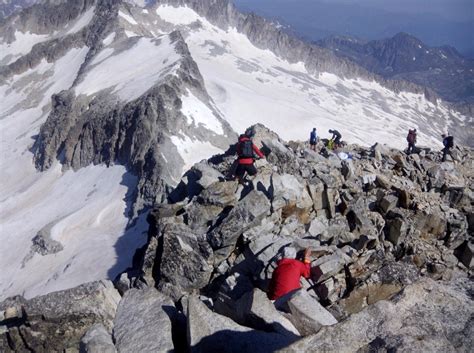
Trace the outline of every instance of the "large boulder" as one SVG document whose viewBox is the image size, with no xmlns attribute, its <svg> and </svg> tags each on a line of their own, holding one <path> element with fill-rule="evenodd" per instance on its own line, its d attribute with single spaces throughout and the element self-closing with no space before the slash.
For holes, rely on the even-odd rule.
<svg viewBox="0 0 474 353">
<path fill-rule="evenodd" d="M 305 336 L 316 333 L 324 326 L 328 326 L 336 324 L 337 322 L 333 315 L 324 308 L 314 297 L 310 296 L 306 290 L 300 290 L 292 296 L 287 303 L 290 312 L 289 319 L 295 326 L 301 334 Z"/>
<path fill-rule="evenodd" d="M 15 351 L 25 351 L 32 350 L 36 352 L 44 352 L 63 351 L 67 349 L 79 349 L 81 339 L 91 326 L 100 323 L 111 332 L 118 303 L 121 298 L 118 292 L 110 281 L 102 281 L 87 283 L 71 289 L 55 292 L 28 300 L 19 297 L 8 300 L 0 304 L 0 311 L 18 313 L 6 317 L 7 330 L 0 334 L 0 348 L 9 348 Z M 5 323 L 0 322 L 0 327 Z"/>
<path fill-rule="evenodd" d="M 172 301 L 152 287 L 144 290 L 132 289 L 126 292 L 118 307 L 116 316 L 114 322 L 114 328 L 113 332 L 118 352 L 150 352 L 169 352 L 174 350 L 172 338 L 172 319 L 176 310 Z"/>
<path fill-rule="evenodd" d="M 186 225 L 181 223 L 167 222 L 161 228 L 162 252 L 158 278 L 160 278 L 159 287 L 163 289 L 170 284 L 174 288 L 169 294 L 178 299 L 182 295 L 182 291 L 186 292 L 204 287 L 209 281 L 213 268 L 213 252 L 204 234 L 194 234 L 192 230 Z"/>
<path fill-rule="evenodd" d="M 80 348 L 80 353 L 116 353 L 117 351 L 113 342 L 111 335 L 102 324 L 96 324 L 91 327 L 81 339 Z"/>
<path fill-rule="evenodd" d="M 196 296 L 189 296 L 187 305 L 188 339 L 191 352 L 220 353 L 243 353 L 247 352 L 252 353 L 257 350 L 263 353 L 270 353 L 287 346 L 296 340 L 285 335 L 254 330 L 237 324 L 232 320 L 226 317 L 213 312 Z"/>
<path fill-rule="evenodd" d="M 265 194 L 259 191 L 253 190 L 234 207 L 220 225 L 208 234 L 208 240 L 214 250 L 215 262 L 217 264 L 226 259 L 234 249 L 239 236 L 249 229 L 260 224 L 263 218 L 267 216 L 270 210 L 270 203 Z"/>
<path fill-rule="evenodd" d="M 474 314 L 474 305 L 471 294 L 474 289 L 473 282 L 466 278 L 458 278 L 451 282 L 436 282 L 428 278 L 407 287 L 391 301 L 380 301 L 334 326 L 322 328 L 317 334 L 309 336 L 279 351 L 284 353 L 297 352 L 350 352 L 389 351 L 431 352 L 470 352 L 474 346 L 474 326 L 472 318 Z"/>
</svg>

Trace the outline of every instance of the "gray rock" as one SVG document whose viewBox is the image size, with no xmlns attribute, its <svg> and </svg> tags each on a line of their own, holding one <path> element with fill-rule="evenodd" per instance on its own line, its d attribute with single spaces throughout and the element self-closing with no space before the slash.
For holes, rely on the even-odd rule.
<svg viewBox="0 0 474 353">
<path fill-rule="evenodd" d="M 121 298 L 118 292 L 110 281 L 99 281 L 84 284 L 75 288 L 62 291 L 55 292 L 28 300 L 18 297 L 0 303 L 0 311 L 10 307 L 20 308 L 24 319 L 14 321 L 9 325 L 5 334 L 0 335 L 0 347 L 15 347 L 20 350 L 26 346 L 36 351 L 48 352 L 53 351 L 62 351 L 68 349 L 78 350 L 81 338 L 93 324 L 101 324 L 108 330 L 112 329 L 117 306 Z"/>
<path fill-rule="evenodd" d="M 399 218 L 387 221 L 388 229 L 387 239 L 395 245 L 397 245 L 403 241 L 406 234 L 406 230 L 407 226 L 405 221 Z"/>
<path fill-rule="evenodd" d="M 219 263 L 226 258 L 227 258 L 234 248 L 239 236 L 249 229 L 260 224 L 261 220 L 270 212 L 270 203 L 266 196 L 261 192 L 253 190 L 231 210 L 228 216 L 223 220 L 222 224 L 213 230 L 208 236 L 208 240 L 214 250 L 215 259 L 215 263 Z"/>
<path fill-rule="evenodd" d="M 254 289 L 241 297 L 236 304 L 237 310 L 242 323 L 260 330 L 276 332 L 293 338 L 301 335 L 290 321 L 277 310 L 272 302 L 268 298 L 266 293 L 258 289 Z"/>
<path fill-rule="evenodd" d="M 381 210 L 385 213 L 389 212 L 390 210 L 396 207 L 398 202 L 398 198 L 394 195 L 386 195 L 380 202 L 380 206 Z"/>
<path fill-rule="evenodd" d="M 472 318 L 474 307 L 468 292 L 473 290 L 471 281 L 466 278 L 459 278 L 451 283 L 438 282 L 428 279 L 423 280 L 407 287 L 391 301 L 380 301 L 334 326 L 321 329 L 317 334 L 309 336 L 280 351 L 285 353 L 296 352 L 315 351 L 347 352 L 379 350 L 416 351 L 470 352 L 474 344 Z M 438 334 L 445 331 L 443 335 Z"/>
<path fill-rule="evenodd" d="M 96 324 L 91 327 L 81 339 L 80 348 L 80 353 L 116 353 L 117 351 L 113 343 L 111 334 L 108 332 L 102 324 Z"/>
<path fill-rule="evenodd" d="M 182 295 L 182 291 L 186 292 L 203 287 L 208 283 L 213 269 L 213 263 L 214 259 L 212 250 L 208 243 L 204 235 L 194 234 L 192 230 L 184 224 L 171 222 L 163 225 L 160 231 L 160 238 L 162 242 L 162 248 L 161 261 L 159 264 L 160 277 L 159 287 L 163 288 L 164 284 L 170 284 L 175 288 L 175 292 L 169 294 L 173 296 L 177 300 Z"/>
<path fill-rule="evenodd" d="M 322 306 L 319 303 L 315 298 L 311 296 L 304 290 L 300 290 L 290 298 L 288 302 L 288 306 L 290 311 L 289 319 L 303 336 L 317 333 L 323 326 L 328 326 L 336 324 L 337 320 Z"/>
<path fill-rule="evenodd" d="M 168 298 L 153 288 L 149 288 L 144 290 L 130 289 L 124 296 L 119 304 L 114 322 L 114 328 L 113 332 L 118 352 L 169 352 L 174 350 L 172 338 L 172 325 L 171 320 L 177 311 L 174 306 L 174 303 Z"/>
<path fill-rule="evenodd" d="M 188 341 L 191 352 L 222 353 L 234 353 L 254 352 L 257 346 L 259 352 L 268 353 L 287 346 L 295 341 L 287 336 L 274 333 L 269 333 L 255 330 L 239 325 L 230 319 L 213 312 L 195 296 L 189 296 L 188 301 L 187 321 L 188 323 Z"/>
<path fill-rule="evenodd" d="M 456 251 L 455 253 L 458 258 L 467 268 L 472 269 L 474 266 L 474 243 L 470 242 L 466 242 L 460 246 Z"/>
</svg>

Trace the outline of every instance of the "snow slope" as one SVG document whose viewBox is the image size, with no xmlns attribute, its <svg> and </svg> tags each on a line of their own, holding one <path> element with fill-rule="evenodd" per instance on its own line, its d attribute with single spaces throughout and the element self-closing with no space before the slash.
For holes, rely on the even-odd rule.
<svg viewBox="0 0 474 353">
<path fill-rule="evenodd" d="M 307 139 L 311 128 L 316 127 L 323 138 L 329 136 L 327 129 L 334 128 L 341 132 L 344 140 L 365 145 L 381 142 L 400 148 L 405 146 L 405 137 L 409 128 L 418 128 L 420 145 L 439 146 L 439 135 L 446 130 L 452 121 L 462 125 L 464 117 L 451 111 L 442 103 L 435 105 L 426 100 L 424 96 L 405 92 L 398 94 L 385 88 L 376 82 L 342 79 L 330 73 L 310 74 L 303 63 L 290 63 L 278 57 L 270 51 L 257 48 L 242 34 L 231 28 L 226 31 L 213 25 L 189 8 L 159 5 L 155 13 L 163 20 L 185 31 L 185 40 L 205 80 L 207 88 L 218 108 L 237 132 L 242 131 L 251 124 L 260 122 L 274 130 L 285 139 Z M 433 115 L 442 118 L 435 121 Z"/>
<path fill-rule="evenodd" d="M 91 166 L 75 172 L 71 171 L 63 172 L 59 164 L 40 174 L 34 167 L 30 150 L 33 140 L 33 136 L 37 134 L 49 111 L 51 95 L 72 86 L 89 48 L 85 47 L 71 50 L 54 64 L 44 61 L 20 75 L 15 75 L 0 87 L 2 102 L 0 109 L 0 147 L 1 151 L 0 166 L 0 236 L 2 245 L 0 251 L 0 300 L 12 295 L 23 294 L 28 298 L 49 292 L 72 287 L 88 281 L 113 277 L 130 265 L 136 248 L 145 243 L 147 226 L 143 219 L 139 219 L 134 227 L 127 229 L 128 218 L 126 213 L 129 202 L 129 193 L 135 188 L 136 179 L 121 166 L 107 168 L 103 166 Z M 31 240 L 38 232 L 46 227 L 52 239 L 60 243 L 65 249 L 57 253 L 46 255 L 30 254 Z"/>
</svg>

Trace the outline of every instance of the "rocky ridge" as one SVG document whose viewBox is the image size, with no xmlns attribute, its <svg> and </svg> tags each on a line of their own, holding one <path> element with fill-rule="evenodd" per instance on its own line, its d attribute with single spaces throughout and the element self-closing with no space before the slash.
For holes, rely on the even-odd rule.
<svg viewBox="0 0 474 353">
<path fill-rule="evenodd" d="M 474 61 L 465 58 L 452 47 L 446 46 L 437 48 L 428 46 L 415 37 L 405 33 L 399 33 L 392 38 L 370 41 L 363 41 L 349 37 L 332 37 L 316 42 L 320 46 L 333 50 L 336 55 L 350 59 L 369 70 L 384 77 L 410 81 L 420 85 L 430 87 L 446 101 L 472 103 L 473 99 L 472 80 L 474 76 Z"/>
<path fill-rule="evenodd" d="M 193 166 L 163 204 L 149 214 L 149 242 L 136 256 L 136 266 L 117 278 L 115 286 L 99 296 L 98 303 L 91 304 L 76 294 L 82 287 L 52 294 L 26 301 L 20 297 L 10 299 L 0 304 L 0 348 L 8 352 L 26 350 L 45 351 L 82 348 L 87 353 L 96 349 L 125 351 L 140 346 L 143 351 L 252 352 L 258 343 L 261 351 L 366 351 L 376 349 L 410 349 L 469 352 L 473 347 L 472 305 L 473 231 L 473 149 L 457 146 L 453 150 L 454 159 L 441 164 L 438 152 L 425 149 L 409 156 L 400 151 L 377 144 L 368 149 L 351 144 L 338 153 L 326 150 L 321 142 L 316 153 L 300 142 L 286 142 L 261 125 L 256 125 L 254 140 L 267 157 L 257 162 L 259 174 L 244 186 L 226 178 L 235 157 L 233 149 Z M 303 290 L 289 301 L 286 311 L 277 310 L 264 293 L 282 249 L 289 245 L 297 249 L 312 248 L 312 277 L 302 282 Z M 62 304 L 43 311 L 34 308 L 53 301 Z M 63 329 L 61 336 L 51 334 L 59 324 Z M 96 314 L 92 315 L 85 309 L 91 306 Z M 89 283 L 85 288 L 103 288 Z M 110 314 L 101 314 L 104 304 Z"/>
</svg>

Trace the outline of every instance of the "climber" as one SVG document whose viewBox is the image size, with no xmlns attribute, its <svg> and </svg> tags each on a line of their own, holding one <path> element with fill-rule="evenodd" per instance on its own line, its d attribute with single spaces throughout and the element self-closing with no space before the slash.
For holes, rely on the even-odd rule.
<svg viewBox="0 0 474 353">
<path fill-rule="evenodd" d="M 417 141 L 417 130 L 415 129 L 411 130 L 410 128 L 407 137 L 408 146 L 407 153 L 409 155 L 415 151 L 415 144 Z"/>
<path fill-rule="evenodd" d="M 301 288 L 300 281 L 301 276 L 308 279 L 310 276 L 311 248 L 306 248 L 304 252 L 304 260 L 302 261 L 295 259 L 296 255 L 296 250 L 291 247 L 285 247 L 283 254 L 283 258 L 277 262 L 277 266 L 272 275 L 272 278 L 269 286 L 268 297 L 272 300 L 276 300 L 291 292 L 293 292 Z"/>
<path fill-rule="evenodd" d="M 340 147 L 341 146 L 341 142 L 342 136 L 337 130 L 333 130 L 331 128 L 328 132 L 332 134 L 331 141 L 332 139 L 334 148 Z"/>
<path fill-rule="evenodd" d="M 235 174 L 239 181 L 239 183 L 243 184 L 245 180 L 244 179 L 245 173 L 251 176 L 255 175 L 258 172 L 254 165 L 255 156 L 254 153 L 260 158 L 264 158 L 264 155 L 259 149 L 252 141 L 253 133 L 253 129 L 247 129 L 245 134 L 240 135 L 237 146 L 238 164 Z"/>
<path fill-rule="evenodd" d="M 316 127 L 315 129 L 314 127 L 310 134 L 310 148 L 315 151 L 316 151 L 317 137 Z"/>
<path fill-rule="evenodd" d="M 444 147 L 442 151 L 443 151 L 443 155 L 442 160 L 443 162 L 447 160 L 446 159 L 447 154 L 449 154 L 450 155 L 452 159 L 454 159 L 451 153 L 451 149 L 454 145 L 454 140 L 453 136 L 442 134 L 443 142 Z"/>
</svg>

